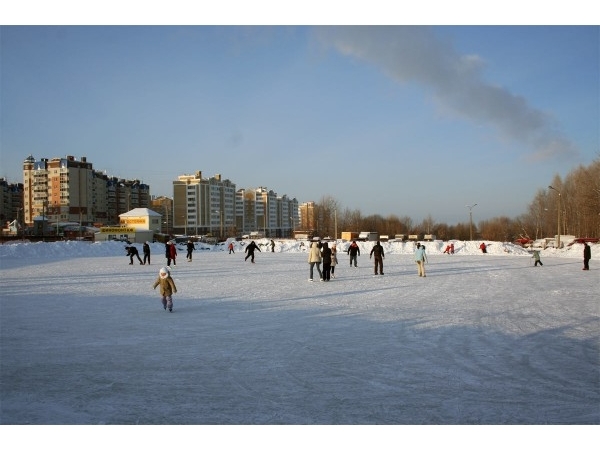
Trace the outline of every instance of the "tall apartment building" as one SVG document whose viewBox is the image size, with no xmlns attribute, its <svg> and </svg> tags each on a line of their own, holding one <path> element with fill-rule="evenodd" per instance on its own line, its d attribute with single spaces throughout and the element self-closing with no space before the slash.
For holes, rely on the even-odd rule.
<svg viewBox="0 0 600 450">
<path fill-rule="evenodd" d="M 3 228 L 8 223 L 16 221 L 21 225 L 23 224 L 23 183 L 10 183 L 4 178 L 0 178 L 0 222 Z"/>
<path fill-rule="evenodd" d="M 202 177 L 202 172 L 198 171 L 193 175 L 181 175 L 173 184 L 173 213 L 172 220 L 174 234 L 199 235 L 208 234 L 221 237 L 235 235 L 235 198 L 236 185 L 227 179 L 223 180 L 220 173 L 207 179 Z"/>
<path fill-rule="evenodd" d="M 101 172 L 93 170 L 92 164 L 84 156 L 78 161 L 72 156 L 57 158 L 36 160 L 32 155 L 25 159 L 23 167 L 23 203 L 25 223 L 31 225 L 36 217 L 43 216 L 49 222 L 75 222 L 87 225 L 99 224 L 106 225 L 119 224 L 119 215 L 137 207 L 147 208 L 149 204 L 150 190 L 149 186 L 141 183 L 137 180 L 127 180 L 112 178 Z"/>
<path fill-rule="evenodd" d="M 300 214 L 300 220 L 299 224 L 298 229 L 304 231 L 312 231 L 316 232 L 319 228 L 318 220 L 317 207 L 315 202 L 306 202 L 301 204 L 299 208 Z"/>
<path fill-rule="evenodd" d="M 280 197 L 273 191 L 262 187 L 254 189 L 241 189 L 237 191 L 236 198 L 236 225 L 239 233 L 243 235 L 257 232 L 266 237 L 291 237 L 296 224 L 298 223 L 298 203 L 296 199 L 290 199 L 285 195 Z"/>
<path fill-rule="evenodd" d="M 278 197 L 276 193 L 263 187 L 255 189 L 240 189 L 236 191 L 236 185 L 218 175 L 207 179 L 202 177 L 202 172 L 198 171 L 193 175 L 181 175 L 173 184 L 173 234 L 200 235 L 209 234 L 223 238 L 258 232 L 269 237 L 290 237 L 295 224 L 298 223 L 298 203 L 296 199 L 290 199 L 286 196 Z"/>
</svg>

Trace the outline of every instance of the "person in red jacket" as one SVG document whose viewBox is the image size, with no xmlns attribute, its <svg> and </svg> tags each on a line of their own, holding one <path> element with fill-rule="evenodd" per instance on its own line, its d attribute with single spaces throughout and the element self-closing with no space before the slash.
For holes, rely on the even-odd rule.
<svg viewBox="0 0 600 450">
<path fill-rule="evenodd" d="M 175 242 L 173 241 L 169 241 L 166 243 L 165 250 L 165 256 L 167 259 L 167 266 L 171 266 L 171 261 L 173 261 L 173 265 L 176 265 L 177 250 L 176 249 Z"/>
<path fill-rule="evenodd" d="M 482 242 L 480 246 L 480 248 L 482 252 L 483 253 L 487 253 L 486 244 Z"/>
</svg>

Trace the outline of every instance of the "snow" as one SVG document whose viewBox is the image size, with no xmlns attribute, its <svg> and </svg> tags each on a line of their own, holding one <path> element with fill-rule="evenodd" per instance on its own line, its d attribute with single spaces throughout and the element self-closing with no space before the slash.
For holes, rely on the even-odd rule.
<svg viewBox="0 0 600 450">
<path fill-rule="evenodd" d="M 0 245 L 1 276 L 1 425 L 188 424 L 200 425 L 297 424 L 389 425 L 452 424 L 600 424 L 600 320 L 599 301 L 600 244 L 592 245 L 591 271 L 582 271 L 582 245 L 541 251 L 542 267 L 534 267 L 530 252 L 512 244 L 488 242 L 488 254 L 481 254 L 478 242 L 455 241 L 455 255 L 443 254 L 447 242 L 427 242 L 426 279 L 417 276 L 412 243 L 385 243 L 384 276 L 374 276 L 369 254 L 372 243 L 360 243 L 359 268 L 348 267 L 347 242 L 337 241 L 339 264 L 331 281 L 308 283 L 307 245 L 296 241 L 276 240 L 275 252 L 270 252 L 267 239 L 260 239 L 255 265 L 244 259 L 245 242 L 236 242 L 235 254 L 229 254 L 225 245 L 198 244 L 191 263 L 186 261 L 184 245 L 178 245 L 179 257 L 171 272 L 177 286 L 173 313 L 164 310 L 152 285 L 165 261 L 163 244 L 152 244 L 152 265 L 130 265 L 122 242 L 17 243 Z M 304 432 L 291 433 L 301 442 Z M 19 437 L 27 432 L 16 426 Z"/>
</svg>

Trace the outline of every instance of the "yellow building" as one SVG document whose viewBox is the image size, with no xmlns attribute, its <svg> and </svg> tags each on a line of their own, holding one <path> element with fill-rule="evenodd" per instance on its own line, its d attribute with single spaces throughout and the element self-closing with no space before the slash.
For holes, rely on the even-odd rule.
<svg viewBox="0 0 600 450">
<path fill-rule="evenodd" d="M 146 208 L 136 208 L 119 216 L 120 226 L 101 227 L 99 232 L 95 234 L 95 241 L 104 241 L 113 240 L 128 241 L 132 243 L 143 243 L 147 241 L 152 242 L 154 239 L 154 235 L 160 233 L 161 229 L 161 214 Z"/>
</svg>

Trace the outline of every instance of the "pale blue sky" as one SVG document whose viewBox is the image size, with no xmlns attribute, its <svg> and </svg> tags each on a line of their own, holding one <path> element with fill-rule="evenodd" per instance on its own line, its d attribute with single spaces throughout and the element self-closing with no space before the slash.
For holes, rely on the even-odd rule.
<svg viewBox="0 0 600 450">
<path fill-rule="evenodd" d="M 27 157 L 86 156 L 96 169 L 125 178 L 138 178 L 151 186 L 151 194 L 172 196 L 172 182 L 179 175 L 202 171 L 206 177 L 219 173 L 242 188 L 263 186 L 304 202 L 332 196 L 343 206 L 367 214 L 410 216 L 417 222 L 430 215 L 436 222 L 468 222 L 467 204 L 479 204 L 473 211 L 474 221 L 505 215 L 513 218 L 524 212 L 538 189 L 546 188 L 555 174 L 565 175 L 580 164 L 586 165 L 599 156 L 600 40 L 598 26 L 408 26 L 376 27 L 100 26 L 5 26 L 1 27 L 1 176 L 12 182 L 22 182 L 22 161 Z"/>
</svg>

